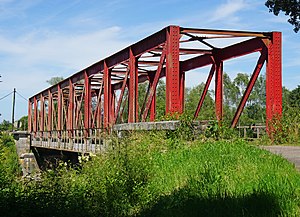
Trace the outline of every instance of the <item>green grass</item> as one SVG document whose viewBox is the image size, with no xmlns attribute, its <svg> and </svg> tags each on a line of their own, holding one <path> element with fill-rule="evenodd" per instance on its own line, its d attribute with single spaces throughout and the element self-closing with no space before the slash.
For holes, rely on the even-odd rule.
<svg viewBox="0 0 300 217">
<path fill-rule="evenodd" d="M 184 141 L 163 133 L 142 133 L 133 135 L 125 140 L 113 140 L 114 147 L 106 154 L 95 157 L 83 164 L 81 169 L 69 169 L 63 165 L 55 171 L 51 170 L 44 173 L 41 181 L 19 181 L 17 185 L 13 190 L 14 194 L 3 197 L 1 201 L 11 201 L 4 206 L 0 205 L 2 216 L 146 216 L 278 216 L 299 216 L 300 194 L 300 176 L 293 166 L 285 160 L 266 151 L 250 145 L 244 141 L 220 141 L 214 142 Z"/>
<path fill-rule="evenodd" d="M 296 191 L 300 186 L 300 181 L 299 176 L 291 165 L 279 157 L 270 154 L 266 152 L 250 146 L 242 142 L 217 142 L 200 145 L 190 149 L 179 150 L 173 151 L 164 156 L 160 155 L 156 159 L 157 170 L 158 172 L 152 183 L 154 189 L 160 192 L 159 200 L 149 209 L 144 213 L 150 216 L 156 215 L 157 216 L 281 216 L 298 216 L 298 209 L 299 199 Z"/>
</svg>

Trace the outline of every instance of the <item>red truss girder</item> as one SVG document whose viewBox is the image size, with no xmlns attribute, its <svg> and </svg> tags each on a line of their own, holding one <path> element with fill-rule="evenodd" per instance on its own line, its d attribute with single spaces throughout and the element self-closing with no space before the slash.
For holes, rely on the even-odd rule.
<svg viewBox="0 0 300 217">
<path fill-rule="evenodd" d="M 215 77 L 215 105 L 216 119 L 221 122 L 223 115 L 223 65 L 227 60 L 259 51 L 261 54 L 250 81 L 234 117 L 232 121 L 232 127 L 236 126 L 248 98 L 264 63 L 267 62 L 266 91 L 266 104 L 268 121 L 281 116 L 282 109 L 281 86 L 281 32 L 253 32 L 183 28 L 178 26 L 168 26 L 160 31 L 106 58 L 80 71 L 59 83 L 35 95 L 29 99 L 28 115 L 29 131 L 38 137 L 38 133 L 47 131 L 49 136 L 54 132 L 58 131 L 58 136 L 63 131 L 68 131 L 69 138 L 75 135 L 74 130 L 82 129 L 86 138 L 90 136 L 91 129 L 102 128 L 108 128 L 117 123 L 155 120 L 156 106 L 156 89 L 160 78 L 166 77 L 166 96 L 165 109 L 166 113 L 183 113 L 184 106 L 185 73 L 194 69 L 212 65 L 201 98 L 199 92 L 199 102 L 195 114 L 195 119 L 200 111 L 213 76 Z M 213 45 L 210 39 L 226 39 L 229 38 L 240 38 L 239 42 L 221 47 Z M 148 81 L 148 89 L 141 105 L 139 105 L 139 98 L 138 94 L 139 84 Z M 198 43 L 188 47 L 184 45 L 192 42 Z"/>
</svg>

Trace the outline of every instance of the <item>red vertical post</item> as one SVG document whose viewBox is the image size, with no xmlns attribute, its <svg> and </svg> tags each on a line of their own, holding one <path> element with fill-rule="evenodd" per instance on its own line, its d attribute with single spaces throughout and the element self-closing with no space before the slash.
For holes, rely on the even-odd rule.
<svg viewBox="0 0 300 217">
<path fill-rule="evenodd" d="M 97 128 L 101 128 L 102 126 L 102 112 L 101 114 L 102 106 L 102 90 L 103 86 L 101 84 L 100 93 L 98 94 L 99 100 L 98 98 L 97 113 L 97 119 L 96 124 L 97 122 L 96 126 Z"/>
<path fill-rule="evenodd" d="M 33 130 L 35 134 L 37 131 L 37 125 L 38 111 L 37 100 L 35 96 L 34 99 L 34 107 L 33 122 Z"/>
<path fill-rule="evenodd" d="M 91 122 L 91 91 L 90 80 L 88 76 L 86 70 L 84 73 L 84 85 L 85 89 L 84 96 L 84 126 L 86 134 L 87 137 L 89 134 L 89 130 Z"/>
<path fill-rule="evenodd" d="M 166 66 L 166 114 L 171 113 L 176 113 L 174 112 L 182 113 L 183 105 L 183 99 L 181 99 L 184 87 L 183 82 L 184 79 L 181 77 L 179 65 L 179 50 L 180 28 L 177 26 L 170 26 L 167 32 L 167 43 Z"/>
<path fill-rule="evenodd" d="M 53 123 L 53 114 L 52 116 L 53 110 L 53 101 L 52 92 L 51 94 L 50 90 L 48 90 L 48 124 L 47 129 L 49 132 L 52 131 Z"/>
<path fill-rule="evenodd" d="M 268 45 L 268 55 L 266 73 L 266 108 L 267 124 L 267 128 L 270 132 L 270 129 L 269 123 L 275 119 L 280 118 L 282 114 L 282 58 L 281 41 L 282 35 L 281 37 L 281 32 L 273 32 L 271 39 Z"/>
<path fill-rule="evenodd" d="M 132 50 L 130 48 L 129 70 L 130 68 L 129 75 L 130 76 L 129 83 L 129 99 L 128 103 L 129 107 L 128 114 L 128 121 L 129 123 L 133 123 L 138 121 L 138 78 L 137 63 L 137 59 L 133 54 Z"/>
<path fill-rule="evenodd" d="M 185 72 L 181 71 L 180 72 L 180 86 L 179 95 L 180 105 L 179 105 L 180 112 L 181 114 L 184 110 L 184 102 L 185 86 Z"/>
<path fill-rule="evenodd" d="M 39 119 L 40 123 L 40 131 L 44 132 L 42 131 L 44 131 L 44 126 L 45 126 L 44 122 L 45 118 L 44 116 L 45 116 L 44 108 L 45 108 L 44 102 L 44 98 L 41 93 L 40 98 L 40 121 Z"/>
<path fill-rule="evenodd" d="M 28 100 L 28 132 L 31 133 L 32 131 L 32 104 L 30 100 Z"/>
<path fill-rule="evenodd" d="M 217 119 L 220 125 L 223 117 L 223 62 L 218 59 L 216 62 L 216 66 L 215 81 L 215 111 Z"/>
<path fill-rule="evenodd" d="M 111 82 L 111 73 L 107 66 L 106 62 L 104 62 L 104 73 L 103 77 L 104 87 L 104 124 L 104 128 L 108 128 L 109 127 L 112 120 L 110 120 L 111 115 L 111 101 L 112 97 L 111 90 L 112 89 Z"/>
<path fill-rule="evenodd" d="M 63 106 L 62 97 L 62 91 L 60 86 L 58 83 L 58 92 L 57 107 L 58 110 L 57 115 L 58 115 L 57 118 L 57 130 L 60 131 L 62 130 L 62 108 L 63 110 L 62 104 Z M 60 133 L 59 134 L 60 136 Z"/>
<path fill-rule="evenodd" d="M 71 79 L 69 79 L 69 100 L 68 98 L 69 102 L 68 109 L 67 126 L 67 130 L 71 131 L 72 129 L 73 131 L 74 112 L 75 114 L 74 105 L 74 89 L 73 84 Z"/>
</svg>

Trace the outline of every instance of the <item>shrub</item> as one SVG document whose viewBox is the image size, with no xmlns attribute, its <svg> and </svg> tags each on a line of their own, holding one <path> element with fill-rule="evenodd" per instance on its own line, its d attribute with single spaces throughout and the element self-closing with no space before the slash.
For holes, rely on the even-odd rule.
<svg viewBox="0 0 300 217">
<path fill-rule="evenodd" d="M 44 171 L 41 181 L 27 180 L 16 182 L 15 187 L 10 187 L 8 193 L 1 197 L 1 211 L 4 216 L 143 216 L 299 216 L 300 192 L 300 176 L 293 166 L 285 160 L 266 151 L 250 145 L 244 141 L 208 141 L 202 142 L 198 140 L 186 141 L 177 139 L 178 146 L 172 147 L 170 141 L 165 132 L 132 133 L 123 139 L 111 138 L 112 147 L 106 153 L 93 157 L 74 170 L 62 163 L 54 170 Z"/>
</svg>

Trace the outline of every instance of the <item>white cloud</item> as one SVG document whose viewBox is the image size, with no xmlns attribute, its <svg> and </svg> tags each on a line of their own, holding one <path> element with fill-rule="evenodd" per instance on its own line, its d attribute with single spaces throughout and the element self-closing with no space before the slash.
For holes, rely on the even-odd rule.
<svg viewBox="0 0 300 217">
<path fill-rule="evenodd" d="M 78 35 L 58 33 L 54 32 L 40 31 L 26 35 L 16 39 L 7 37 L 0 37 L 0 53 L 4 58 L 0 58 L 0 72 L 3 82 L 0 86 L 0 93 L 4 93 L 10 91 L 15 87 L 23 91 L 21 92 L 28 97 L 46 88 L 47 87 L 46 80 L 55 76 L 62 76 L 67 77 L 88 66 L 129 45 L 130 43 L 118 39 L 121 29 L 118 27 L 112 27 L 107 29 L 87 33 Z"/>
<path fill-rule="evenodd" d="M 244 1 L 246 0 L 227 0 L 227 2 L 223 4 L 220 5 L 216 10 L 212 16 L 214 18 L 210 19 L 210 22 L 215 22 L 221 20 L 230 18 L 235 20 L 235 22 L 238 18 L 234 16 L 237 12 L 242 10 L 246 8 L 248 4 Z"/>
<path fill-rule="evenodd" d="M 120 27 L 111 27 L 111 28 L 79 35 L 66 34 L 62 35 L 54 33 L 50 33 L 42 40 L 38 39 L 38 34 L 35 34 L 34 38 L 29 40 L 27 44 L 26 40 L 20 43 L 26 49 L 26 56 L 22 61 L 32 64 L 37 64 L 42 61 L 59 65 L 63 67 L 75 69 L 79 69 L 89 65 L 115 52 L 125 46 L 128 42 L 123 42 L 117 39 L 120 31 Z"/>
<path fill-rule="evenodd" d="M 15 42 L 9 39 L 2 36 L 0 36 L 0 53 L 13 54 L 22 54 L 20 53 L 24 52 L 22 48 L 18 46 Z"/>
<path fill-rule="evenodd" d="M 118 34 L 120 34 L 120 27 L 111 27 L 111 28 L 79 35 L 67 34 L 61 34 L 53 32 L 43 32 L 39 31 L 17 39 L 12 39 L 0 37 L 0 54 L 3 53 L 9 54 L 13 58 L 18 59 L 19 64 L 23 66 L 31 66 L 38 65 L 42 63 L 64 68 L 76 69 L 80 69 L 92 64 L 97 61 L 107 56 L 128 45 L 128 42 L 118 40 Z"/>
<path fill-rule="evenodd" d="M 122 49 L 131 43 L 124 40 L 120 39 L 121 29 L 117 26 L 101 30 L 79 34 L 51 32 L 52 31 L 38 31 L 15 38 L 0 36 L 0 56 L 4 56 L 0 60 L 0 73 L 3 81 L 0 85 L 0 95 L 10 92 L 13 88 L 17 88 L 24 97 L 29 97 L 44 89 L 49 85 L 45 82 L 50 78 L 56 76 L 68 77 L 80 70 Z M 0 104 L 3 119 L 9 117 L 9 106 Z M 26 102 L 23 106 L 27 106 Z"/>
<path fill-rule="evenodd" d="M 27 10 L 38 3 L 41 0 L 18 0 L 20 1 L 14 0 L 0 0 L 0 20 L 4 20 L 8 19 L 12 17 L 17 17 L 19 18 L 25 16 L 25 14 L 26 10 Z"/>
</svg>

